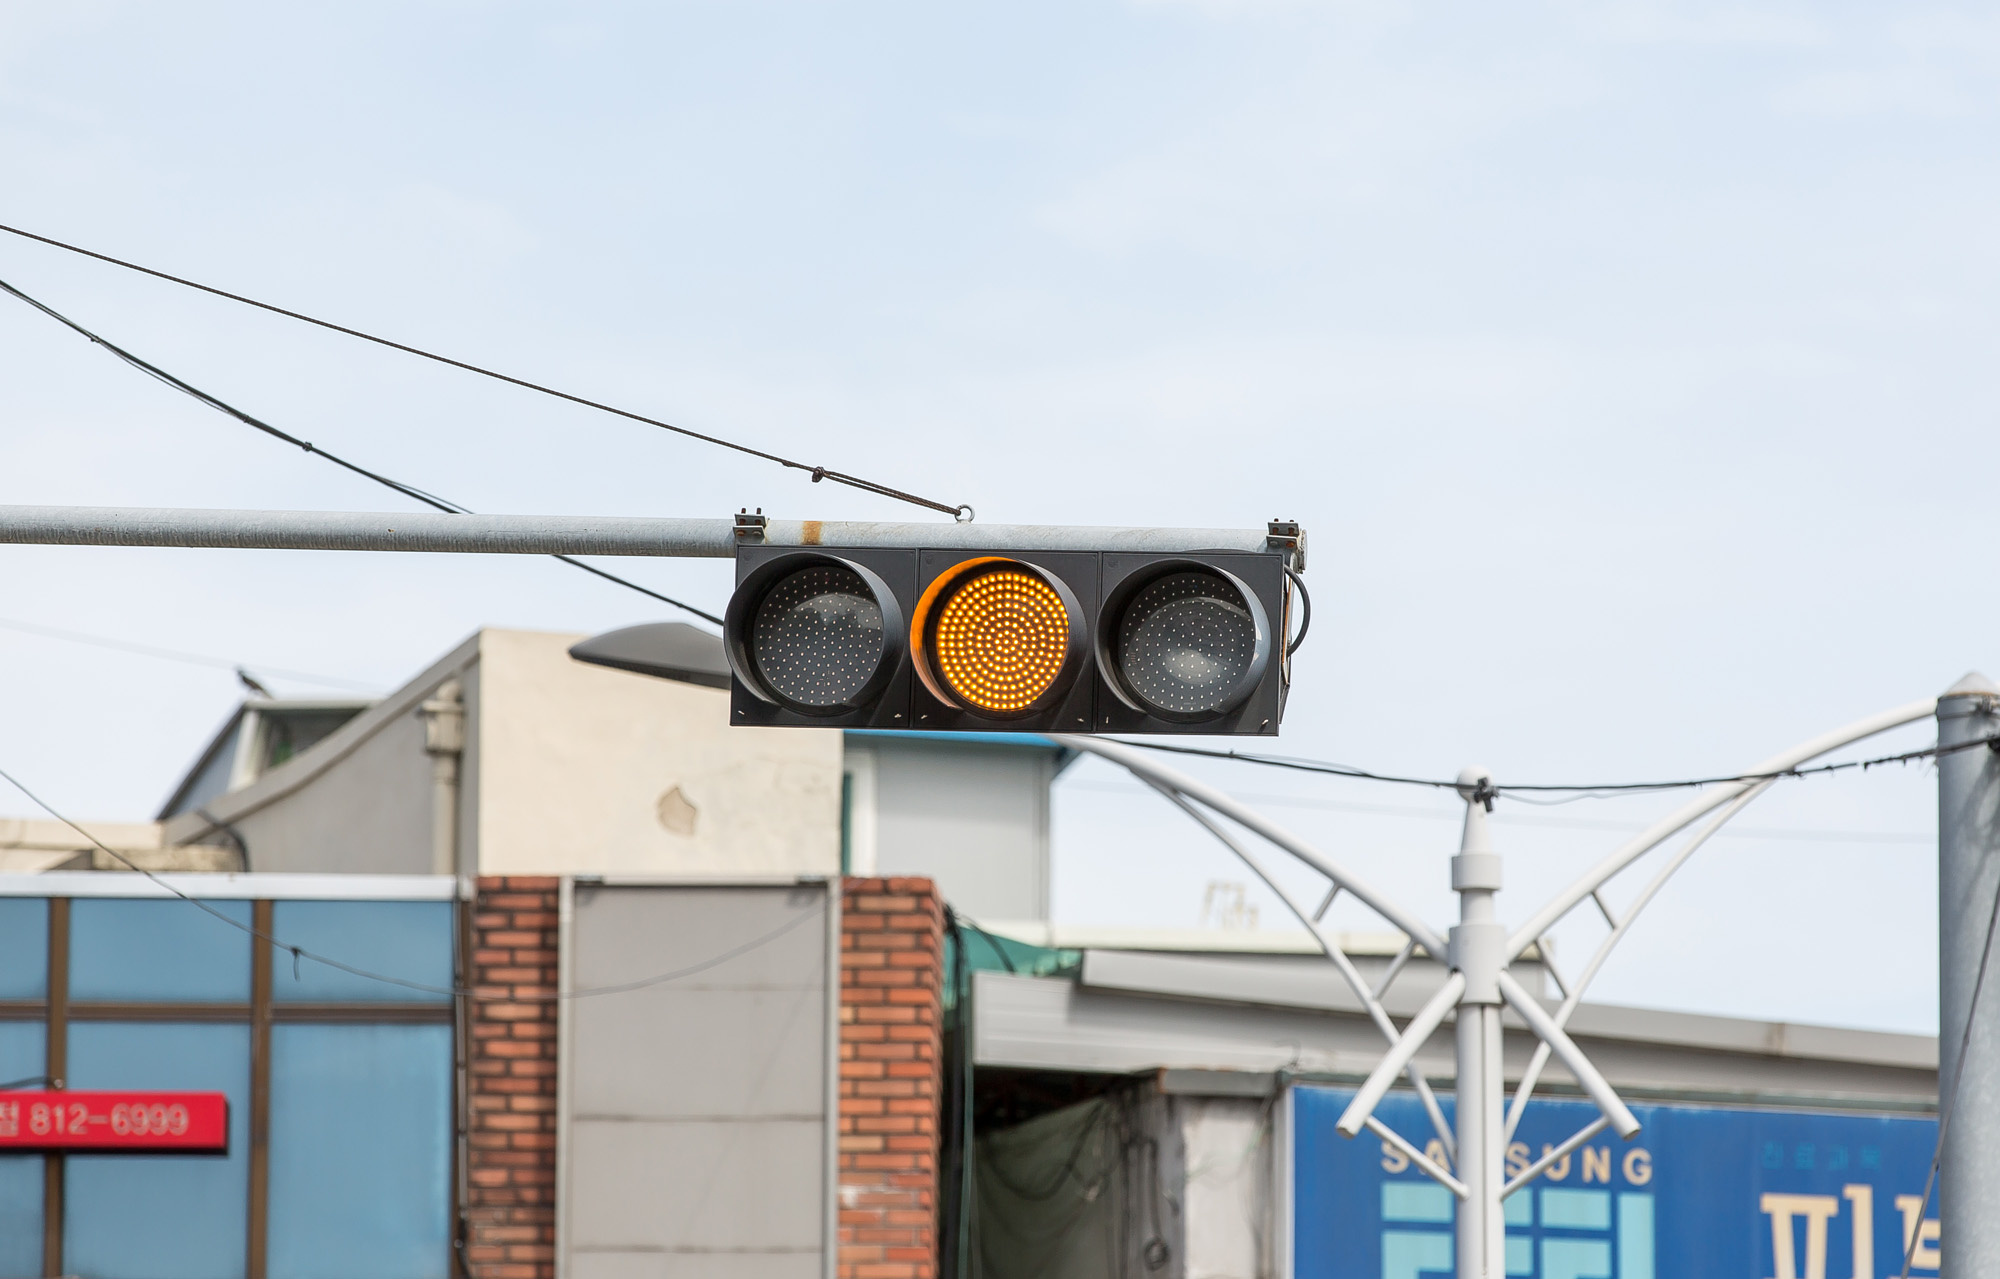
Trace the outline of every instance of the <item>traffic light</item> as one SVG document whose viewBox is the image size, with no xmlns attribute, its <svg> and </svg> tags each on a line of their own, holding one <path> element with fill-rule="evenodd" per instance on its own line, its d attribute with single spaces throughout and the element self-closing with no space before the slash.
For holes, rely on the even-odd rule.
<svg viewBox="0 0 2000 1279">
<path fill-rule="evenodd" d="M 738 585 L 726 612 L 724 646 L 732 673 L 732 723 L 942 731 L 1276 734 L 1290 679 L 1286 648 L 1294 589 L 1286 550 L 1176 553 L 742 546 L 737 553 Z"/>
</svg>

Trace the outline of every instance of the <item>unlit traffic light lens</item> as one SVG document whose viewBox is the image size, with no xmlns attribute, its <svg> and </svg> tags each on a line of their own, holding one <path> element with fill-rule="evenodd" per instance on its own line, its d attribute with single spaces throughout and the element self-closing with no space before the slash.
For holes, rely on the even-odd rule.
<svg viewBox="0 0 2000 1279">
<path fill-rule="evenodd" d="M 1221 711 L 1237 698 L 1258 656 L 1258 626 L 1240 592 L 1228 581 L 1212 573 L 1185 570 L 1157 578 L 1134 595 L 1118 623 L 1115 651 L 1119 672 L 1131 693 L 1153 708 L 1179 717 Z"/>
<path fill-rule="evenodd" d="M 1018 714 L 1032 707 L 1061 677 L 1071 649 L 1072 620 L 1061 596 L 1047 581 L 1022 570 L 1005 566 L 969 576 L 949 592 L 938 609 L 933 644 L 936 672 L 954 695 L 972 709 L 998 715 Z"/>
<path fill-rule="evenodd" d="M 751 630 L 750 651 L 760 676 L 774 694 L 806 708 L 838 708 L 849 704 L 863 692 L 881 667 L 886 649 L 883 612 L 868 584 L 852 569 L 830 564 L 816 564 L 781 578 L 759 601 Z"/>
</svg>

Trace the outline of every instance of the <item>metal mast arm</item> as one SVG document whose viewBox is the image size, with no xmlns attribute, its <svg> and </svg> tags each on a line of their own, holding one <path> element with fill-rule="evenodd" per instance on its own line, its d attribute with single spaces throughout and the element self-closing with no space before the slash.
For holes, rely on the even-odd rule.
<svg viewBox="0 0 2000 1279">
<path fill-rule="evenodd" d="M 779 520 L 757 517 L 742 524 L 730 519 L 454 514 L 431 512 L 370 513 L 80 507 L 0 506 L 0 543 L 729 558 L 742 543 L 781 546 L 972 548 L 995 550 L 1105 550 L 1167 552 L 1269 549 L 1269 530 L 1245 530 Z"/>
</svg>

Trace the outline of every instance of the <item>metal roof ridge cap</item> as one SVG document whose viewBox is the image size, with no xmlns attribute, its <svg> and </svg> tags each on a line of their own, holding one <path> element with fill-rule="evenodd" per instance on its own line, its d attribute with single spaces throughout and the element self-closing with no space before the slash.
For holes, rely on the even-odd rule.
<svg viewBox="0 0 2000 1279">
<path fill-rule="evenodd" d="M 1936 1067 L 1937 1037 L 1913 1033 L 1741 1017 L 1589 1002 L 1580 1004 L 1567 1026 L 1574 1037 L 1681 1046 L 1795 1060 L 1828 1060 L 1907 1068 Z M 1629 1024 L 1633 1021 L 1679 1023 L 1683 1034 L 1647 1033 L 1645 1027 Z M 1863 1045 L 1870 1041 L 1889 1051 L 1864 1051 Z M 1737 1030 L 1735 1035 L 1713 1033 L 1726 1029 Z"/>
<path fill-rule="evenodd" d="M 1573 1037 L 1604 1039 L 1798 1060 L 1843 1061 L 1896 1068 L 1919 1069 L 1935 1065 L 1935 1038 L 1908 1033 L 1819 1026 L 1614 1005 L 1583 1003 L 1567 1025 Z M 1274 997 L 1265 983 L 1263 998 L 1254 991 L 1244 994 L 1191 991 L 1185 987 L 1139 981 L 1093 980 L 1093 968 L 1104 978 L 1101 956 L 1170 962 L 1187 957 L 1085 947 L 1083 966 L 1074 981 L 1081 986 L 1143 997 L 1199 1002 L 1293 1008 L 1314 1007 L 1340 1012 L 1358 1012 L 1361 1006 L 1344 985 L 1335 985 L 1333 1002 L 1306 1003 Z M 1392 1013 L 1411 1011 L 1422 992 L 1392 989 L 1384 1003 Z M 1633 1021 L 1676 1023 L 1682 1034 L 1646 1033 L 1645 1027 L 1629 1024 Z M 1769 1046 L 1773 1029 L 1786 1030 L 1784 1048 L 1774 1052 Z M 1864 1045 L 1871 1040 L 1887 1051 L 1866 1051 Z M 1807 1032 L 1812 1046 L 1799 1043 L 1799 1031 Z M 1847 1045 L 1826 1041 L 1852 1037 Z M 1410 1008 L 1398 1006 L 1410 999 Z"/>
<path fill-rule="evenodd" d="M 1331 966 L 1293 974 L 1300 977 L 1325 976 L 1329 998 L 1288 998 L 1276 991 L 1268 974 L 1229 972 L 1228 977 L 1244 979 L 1245 991 L 1190 989 L 1187 981 L 1147 981 L 1142 973 L 1122 981 L 1103 970 L 1107 958 L 1115 964 L 1122 960 L 1139 966 L 1210 961 L 1225 969 L 1234 956 L 1152 952 L 1084 947 L 1081 966 L 1071 980 L 1079 987 L 1136 997 L 1200 1003 L 1365 1015 L 1367 1009 Z M 1416 1011 L 1432 992 L 1427 989 L 1392 989 L 1382 1001 L 1387 1011 L 1405 1016 Z"/>
<path fill-rule="evenodd" d="M 986 931 L 1023 941 L 1031 934 L 1049 939 L 1038 943 L 1056 948 L 1225 957 L 1251 955 L 1321 955 L 1319 943 L 1304 929 L 1237 931 L 1193 928 L 1181 929 L 1118 925 L 1083 925 L 1027 920 L 980 921 Z M 1407 939 L 1399 930 L 1383 929 L 1344 931 L 1337 934 L 1346 954 L 1372 959 L 1394 956 Z"/>
<path fill-rule="evenodd" d="M 417 706 L 441 681 L 466 669 L 478 658 L 486 627 L 481 627 L 450 651 L 322 741 L 272 769 L 240 791 L 224 794 L 203 806 L 217 821 L 189 812 L 167 820 L 163 843 L 169 845 L 191 842 L 195 833 L 206 833 L 250 815 L 304 787 L 343 760 L 399 716 Z"/>
</svg>

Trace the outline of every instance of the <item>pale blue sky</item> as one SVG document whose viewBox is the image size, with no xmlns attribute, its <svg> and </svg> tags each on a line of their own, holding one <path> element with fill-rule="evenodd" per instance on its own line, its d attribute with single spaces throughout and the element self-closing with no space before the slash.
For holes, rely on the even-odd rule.
<svg viewBox="0 0 2000 1279">
<path fill-rule="evenodd" d="M 2000 671 L 1991 568 L 2000 21 L 1981 5 L 1320 5 L 1212 2 L 1117 5 L 0 4 L 0 219 L 975 507 L 985 520 L 1309 525 L 1318 623 L 1300 662 L 1283 748 L 1385 769 L 1448 775 L 1474 759 L 1515 780 L 1727 771 L 1858 715 L 1938 691 L 1970 666 Z M 283 428 L 483 510 L 902 517 L 893 505 L 16 242 L 0 243 L 0 276 Z M 1605 999 L 1920 1029 L 1934 1020 L 1932 784 L 1920 769 L 1791 785 L 1743 820 L 1762 829 L 1884 832 L 1894 840 L 1718 840 L 1597 988 Z M 4 548 L 0 615 L 392 685 L 480 623 L 594 630 L 660 615 L 647 602 L 542 561 Z M 0 308 L 0 501 L 385 509 L 387 496 L 180 399 L 14 304 Z M 230 676 L 0 633 L 0 760 L 89 816 L 144 815 L 235 696 Z M 1208 880 L 1243 878 L 1180 823 L 1086 767 L 1062 795 L 1057 909 L 1065 919 L 1193 924 Z M 1440 912 L 1452 826 L 1414 815 L 1285 808 L 1299 828 Z M 1616 832 L 1506 825 L 1514 915 Z M 1383 806 L 1433 802 L 1380 788 L 1216 771 L 1238 790 Z M 660 562 L 633 575 L 718 606 L 727 566 Z M 1562 819 L 1638 821 L 1658 800 L 1557 809 Z"/>
</svg>

